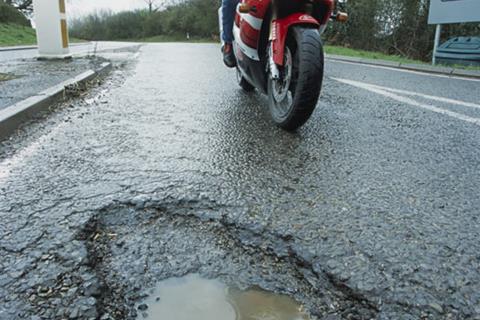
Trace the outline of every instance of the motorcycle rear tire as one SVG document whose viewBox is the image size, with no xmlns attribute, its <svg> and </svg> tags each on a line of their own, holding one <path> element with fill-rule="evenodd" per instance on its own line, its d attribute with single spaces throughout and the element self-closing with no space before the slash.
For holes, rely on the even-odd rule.
<svg viewBox="0 0 480 320">
<path fill-rule="evenodd" d="M 311 116 L 317 104 L 322 85 L 324 69 L 324 57 L 323 48 L 320 35 L 317 29 L 309 28 L 302 26 L 295 26 L 290 29 L 287 39 L 286 45 L 290 51 L 292 56 L 292 74 L 289 89 L 291 93 L 291 103 L 286 107 L 281 107 L 286 110 L 279 111 L 278 103 L 275 99 L 272 90 L 274 82 L 269 76 L 268 85 L 268 89 L 269 107 L 272 118 L 276 125 L 288 131 L 294 131 L 306 123 Z"/>
</svg>

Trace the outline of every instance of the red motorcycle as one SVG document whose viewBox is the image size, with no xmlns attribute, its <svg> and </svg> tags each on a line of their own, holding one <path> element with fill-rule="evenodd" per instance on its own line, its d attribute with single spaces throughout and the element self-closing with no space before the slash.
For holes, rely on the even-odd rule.
<svg viewBox="0 0 480 320">
<path fill-rule="evenodd" d="M 311 116 L 317 104 L 322 85 L 324 66 L 324 59 L 323 48 L 320 35 L 326 28 L 328 21 L 332 18 L 338 21 L 346 21 L 347 15 L 340 12 L 332 15 L 335 5 L 334 0 L 244 0 L 238 5 L 233 30 L 234 39 L 233 46 L 234 52 L 237 62 L 237 79 L 240 86 L 246 91 L 257 89 L 268 96 L 270 113 L 274 122 L 280 127 L 289 131 L 295 130 L 304 124 Z"/>
</svg>

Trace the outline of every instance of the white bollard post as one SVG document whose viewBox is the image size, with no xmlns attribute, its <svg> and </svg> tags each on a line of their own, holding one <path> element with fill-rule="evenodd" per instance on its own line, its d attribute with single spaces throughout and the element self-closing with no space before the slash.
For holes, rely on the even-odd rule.
<svg viewBox="0 0 480 320">
<path fill-rule="evenodd" d="M 39 58 L 50 59 L 62 59 L 69 58 L 69 45 L 68 32 L 66 18 L 66 11 L 65 0 L 33 0 L 34 16 L 39 54 Z"/>
<path fill-rule="evenodd" d="M 432 65 L 436 65 L 436 54 L 438 50 L 438 47 L 440 43 L 441 29 L 441 24 L 437 24 L 436 27 L 435 37 L 434 42 L 434 47 L 432 55 Z"/>
</svg>

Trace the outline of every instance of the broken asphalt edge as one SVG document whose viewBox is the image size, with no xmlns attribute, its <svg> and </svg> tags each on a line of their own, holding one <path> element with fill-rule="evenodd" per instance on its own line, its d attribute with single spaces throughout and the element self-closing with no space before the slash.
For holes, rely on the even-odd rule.
<svg viewBox="0 0 480 320">
<path fill-rule="evenodd" d="M 360 58 L 347 56 L 336 55 L 326 54 L 326 59 L 345 62 L 355 63 L 378 66 L 413 71 L 433 74 L 437 74 L 449 76 L 453 76 L 471 78 L 480 79 L 480 71 L 463 69 L 453 68 L 446 66 L 436 66 L 416 64 L 403 63 L 385 60 Z"/>
<path fill-rule="evenodd" d="M 4 109 L 0 110 L 0 139 L 4 139 L 16 130 L 21 124 L 42 112 L 48 111 L 51 105 L 66 96 L 66 88 L 83 84 L 97 77 L 105 74 L 112 68 L 112 64 L 109 62 L 105 62 L 96 70 L 89 70 L 38 93 L 35 95 L 18 102 Z"/>
<path fill-rule="evenodd" d="M 38 49 L 38 46 L 36 45 L 26 45 L 24 46 L 8 46 L 0 47 L 0 52 L 13 51 L 31 50 Z M 80 42 L 76 43 L 70 43 L 69 45 L 70 47 L 74 46 L 87 45 L 91 44 L 91 42 Z"/>
</svg>

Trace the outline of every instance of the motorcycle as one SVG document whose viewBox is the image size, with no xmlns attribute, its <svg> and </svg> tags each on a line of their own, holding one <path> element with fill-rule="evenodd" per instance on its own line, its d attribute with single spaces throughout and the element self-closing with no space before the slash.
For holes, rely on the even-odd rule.
<svg viewBox="0 0 480 320">
<path fill-rule="evenodd" d="M 241 88 L 248 92 L 256 89 L 268 96 L 269 111 L 275 124 L 288 131 L 293 131 L 305 124 L 312 114 L 318 102 L 322 85 L 324 66 L 324 56 L 322 42 L 320 36 L 325 29 L 330 18 L 343 23 L 347 20 L 348 15 L 342 12 L 333 13 L 335 5 L 334 0 L 241 0 L 237 7 L 233 29 L 234 40 L 233 49 L 237 64 L 236 68 L 237 80 Z M 218 14 L 221 22 L 222 9 Z"/>
</svg>

